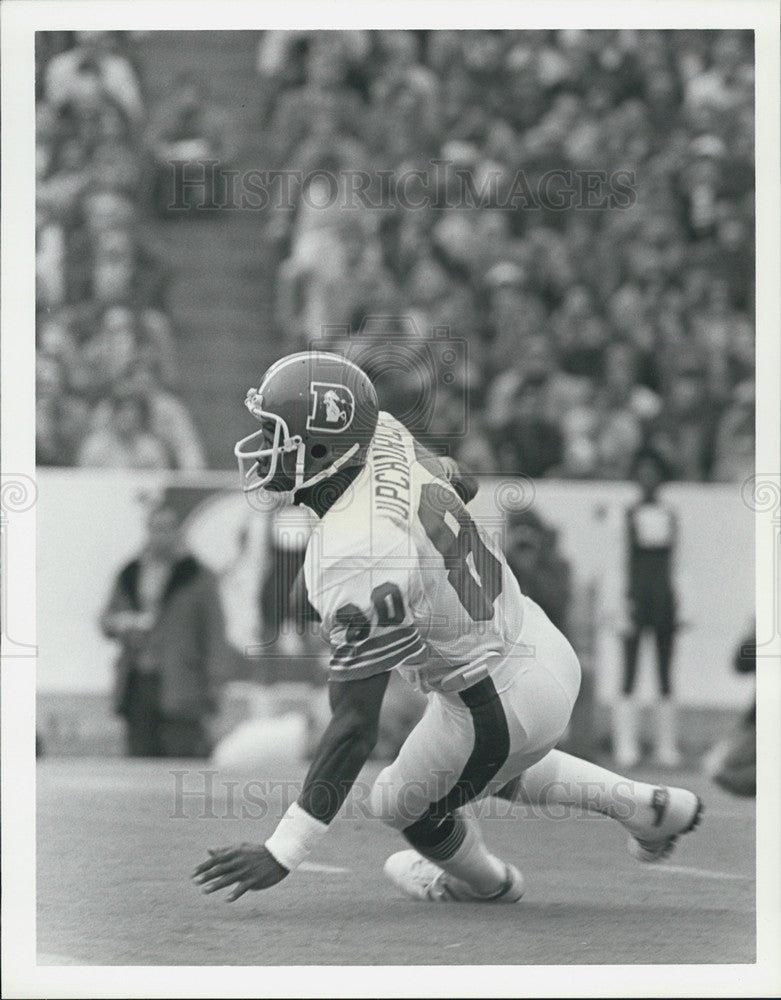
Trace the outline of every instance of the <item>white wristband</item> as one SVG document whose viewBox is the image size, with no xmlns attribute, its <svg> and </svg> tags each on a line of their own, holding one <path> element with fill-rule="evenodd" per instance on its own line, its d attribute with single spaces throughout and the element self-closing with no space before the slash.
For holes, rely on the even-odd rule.
<svg viewBox="0 0 781 1000">
<path fill-rule="evenodd" d="M 315 819 L 295 801 L 285 813 L 273 834 L 265 843 L 266 848 L 282 866 L 292 871 L 304 860 L 328 830 L 327 824 Z"/>
</svg>

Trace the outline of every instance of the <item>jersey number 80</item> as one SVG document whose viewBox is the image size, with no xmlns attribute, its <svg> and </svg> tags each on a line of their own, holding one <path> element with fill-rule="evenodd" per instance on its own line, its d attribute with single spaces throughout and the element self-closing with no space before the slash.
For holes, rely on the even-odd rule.
<svg viewBox="0 0 781 1000">
<path fill-rule="evenodd" d="M 459 601 L 473 621 L 485 621 L 494 618 L 494 602 L 502 589 L 502 569 L 500 563 L 484 544 L 472 519 L 464 504 L 452 489 L 433 483 L 426 483 L 421 489 L 418 517 L 432 543 L 443 558 L 448 580 L 458 596 Z M 456 534 L 447 523 L 444 514 L 448 512 L 457 520 L 459 528 Z M 467 558 L 471 552 L 478 580 L 468 567 Z"/>
<path fill-rule="evenodd" d="M 484 544 L 472 519 L 459 497 L 449 488 L 433 483 L 427 483 L 421 489 L 418 517 L 428 537 L 443 559 L 449 584 L 453 587 L 459 601 L 473 621 L 487 621 L 494 617 L 495 610 L 493 605 L 502 588 L 502 571 L 500 563 Z M 404 602 L 398 586 L 393 583 L 383 583 L 372 589 L 371 598 L 379 627 L 399 625 L 404 621 Z M 346 629 L 346 642 L 351 643 L 361 642 L 370 635 L 371 623 L 354 603 L 340 607 L 335 616 L 336 622 Z M 450 512 L 460 525 L 457 533 L 446 523 L 445 512 Z M 471 552 L 478 580 L 469 568 L 467 558 Z"/>
</svg>

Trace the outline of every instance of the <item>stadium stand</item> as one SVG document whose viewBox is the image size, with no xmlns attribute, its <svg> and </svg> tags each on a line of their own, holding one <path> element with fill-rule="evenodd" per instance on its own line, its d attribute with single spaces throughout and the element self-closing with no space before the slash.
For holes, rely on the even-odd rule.
<svg viewBox="0 0 781 1000">
<path fill-rule="evenodd" d="M 38 459 L 41 464 L 91 463 L 170 468 L 227 467 L 241 427 L 241 393 L 271 358 L 321 338 L 322 323 L 359 326 L 367 314 L 406 316 L 414 326 L 390 325 L 383 333 L 415 355 L 432 328 L 445 327 L 467 346 L 464 369 L 449 387 L 430 369 L 437 405 L 427 419 L 430 436 L 459 439 L 458 457 L 473 470 L 570 478 L 625 479 L 635 450 L 649 443 L 666 456 L 679 479 L 737 481 L 751 473 L 753 449 L 754 357 L 753 43 L 750 31 L 521 31 L 41 33 L 37 49 L 37 237 Z M 167 150 L 197 164 L 210 156 L 237 173 L 240 194 L 251 170 L 297 171 L 312 181 L 305 200 L 296 186 L 289 205 L 233 204 L 224 186 L 209 191 L 213 207 L 161 211 L 160 171 Z M 328 198 L 332 181 L 341 199 L 356 170 L 370 173 L 372 206 L 341 209 Z M 375 189 L 380 170 L 413 179 L 407 194 L 425 205 L 406 208 Z M 412 387 L 395 378 L 386 406 L 402 411 Z M 466 437 L 457 430 L 468 387 L 470 421 Z"/>
</svg>

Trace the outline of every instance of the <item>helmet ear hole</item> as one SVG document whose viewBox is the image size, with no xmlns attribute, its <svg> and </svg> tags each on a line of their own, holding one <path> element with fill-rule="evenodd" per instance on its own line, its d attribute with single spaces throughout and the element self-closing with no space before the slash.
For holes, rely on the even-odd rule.
<svg viewBox="0 0 781 1000">
<path fill-rule="evenodd" d="M 310 449 L 310 454 L 312 458 L 317 460 L 322 459 L 326 455 L 328 450 L 325 444 L 319 443 L 314 443 Z"/>
</svg>

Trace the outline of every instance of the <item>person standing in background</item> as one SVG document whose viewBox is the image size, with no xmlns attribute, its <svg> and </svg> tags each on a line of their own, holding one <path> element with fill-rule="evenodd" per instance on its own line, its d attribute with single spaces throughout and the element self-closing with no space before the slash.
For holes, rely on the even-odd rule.
<svg viewBox="0 0 781 1000">
<path fill-rule="evenodd" d="M 505 556 L 523 591 L 542 608 L 556 627 L 566 635 L 568 634 L 568 617 L 572 596 L 572 577 L 570 563 L 558 552 L 556 531 L 547 524 L 533 510 L 529 509 L 508 515 L 508 537 Z"/>
<path fill-rule="evenodd" d="M 658 489 L 668 477 L 666 462 L 652 449 L 640 449 L 633 462 L 633 478 L 640 488 L 642 498 L 627 511 L 627 582 L 628 626 L 623 638 L 624 666 L 622 692 L 615 706 L 614 721 L 614 756 L 622 767 L 632 767 L 639 759 L 638 706 L 634 696 L 640 640 L 649 631 L 654 635 L 659 692 L 654 729 L 657 762 L 673 768 L 681 762 L 677 746 L 675 708 L 673 699 L 671 672 L 677 623 L 677 604 L 673 576 L 673 566 L 678 530 L 676 513 L 658 498 Z"/>
<path fill-rule="evenodd" d="M 706 758 L 706 768 L 715 784 L 734 795 L 744 797 L 756 797 L 756 691 L 752 703 L 742 714 L 737 725 L 731 733 L 713 749 L 708 756 L 713 762 L 712 769 Z M 756 623 L 752 622 L 750 631 L 745 635 L 735 651 L 733 659 L 734 670 L 742 674 L 756 673 L 757 648 L 756 639 Z"/>
<path fill-rule="evenodd" d="M 146 543 L 140 554 L 120 570 L 99 625 L 106 637 L 119 641 L 121 648 L 116 665 L 115 712 L 125 719 L 128 756 L 207 758 L 212 750 L 206 718 L 216 710 L 216 692 L 225 661 L 225 630 L 217 583 L 213 574 L 183 549 L 179 519 L 174 508 L 159 504 L 148 514 Z"/>
</svg>

